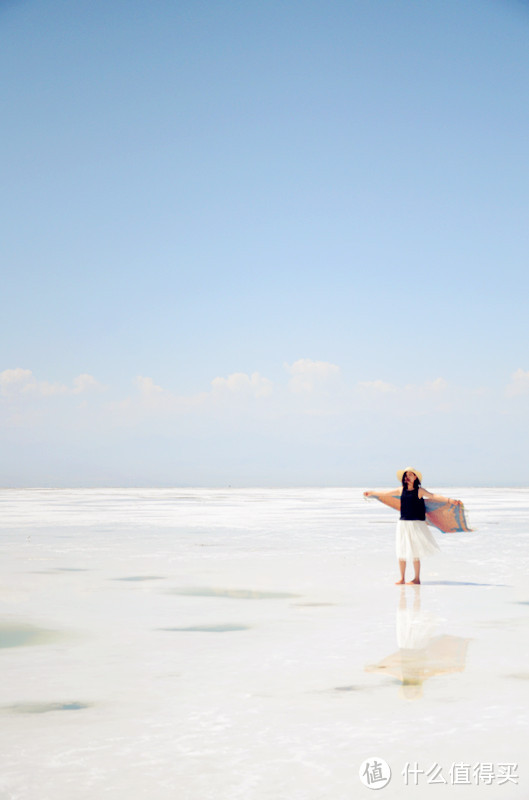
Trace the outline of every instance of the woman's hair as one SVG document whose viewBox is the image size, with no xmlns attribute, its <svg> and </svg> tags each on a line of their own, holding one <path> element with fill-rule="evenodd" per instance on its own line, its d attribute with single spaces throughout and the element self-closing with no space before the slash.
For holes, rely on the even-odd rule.
<svg viewBox="0 0 529 800">
<path fill-rule="evenodd" d="M 421 484 L 419 478 L 416 476 L 413 487 L 414 490 L 419 488 Z M 402 478 L 402 484 L 403 488 L 406 488 L 406 478 L 407 472 L 404 472 Z"/>
</svg>

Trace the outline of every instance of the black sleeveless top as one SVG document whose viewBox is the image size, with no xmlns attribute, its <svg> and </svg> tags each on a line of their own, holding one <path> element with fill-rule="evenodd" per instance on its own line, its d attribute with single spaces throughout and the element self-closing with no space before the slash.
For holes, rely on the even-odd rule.
<svg viewBox="0 0 529 800">
<path fill-rule="evenodd" d="M 401 497 L 401 509 L 400 520 L 425 520 L 425 506 L 424 499 L 420 499 L 418 496 L 418 489 L 408 490 L 403 487 Z"/>
</svg>

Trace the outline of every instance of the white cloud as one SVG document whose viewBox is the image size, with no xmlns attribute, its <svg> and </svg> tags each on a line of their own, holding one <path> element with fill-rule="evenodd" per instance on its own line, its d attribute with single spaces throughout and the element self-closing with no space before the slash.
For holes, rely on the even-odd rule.
<svg viewBox="0 0 529 800">
<path fill-rule="evenodd" d="M 378 379 L 373 381 L 359 382 L 358 385 L 360 389 L 364 389 L 366 390 L 384 394 L 393 393 L 398 391 L 397 387 L 394 385 Z"/>
<path fill-rule="evenodd" d="M 32 380 L 32 371 L 20 368 L 16 368 L 14 369 L 7 369 L 0 373 L 0 391 L 3 396 L 22 391 Z"/>
<path fill-rule="evenodd" d="M 400 387 L 394 384 L 389 383 L 379 379 L 371 381 L 361 382 L 357 384 L 358 388 L 375 392 L 379 394 L 413 394 L 418 395 L 435 394 L 443 392 L 448 388 L 448 384 L 445 379 L 439 377 L 432 381 L 428 381 L 421 384 L 407 384 Z"/>
<path fill-rule="evenodd" d="M 291 365 L 285 364 L 285 367 L 292 376 L 289 382 L 289 387 L 293 392 L 306 393 L 310 393 L 316 390 L 328 387 L 333 380 L 339 376 L 340 372 L 340 368 L 336 365 L 329 362 L 318 361 L 314 361 L 310 359 L 299 359 Z"/>
<path fill-rule="evenodd" d="M 529 393 L 529 371 L 525 371 L 520 368 L 511 376 L 511 381 L 506 388 L 506 393 L 508 397 L 511 397 Z"/>
<path fill-rule="evenodd" d="M 135 383 L 139 392 L 112 406 L 120 412 L 124 412 L 135 419 L 147 415 L 169 415 L 183 412 L 196 405 L 203 399 L 204 394 L 192 396 L 180 396 L 169 391 L 154 382 L 150 376 L 136 376 Z"/>
<path fill-rule="evenodd" d="M 448 384 L 446 380 L 440 377 L 432 381 L 424 383 L 422 386 L 423 391 L 436 393 L 445 391 L 448 387 Z"/>
<path fill-rule="evenodd" d="M 178 395 L 155 383 L 150 376 L 138 376 L 135 381 L 138 392 L 111 406 L 113 410 L 118 412 L 122 422 L 127 424 L 139 422 L 144 417 L 175 417 L 197 410 L 212 410 L 216 408 L 229 409 L 231 406 L 235 408 L 254 400 L 269 397 L 273 391 L 273 382 L 255 372 L 250 375 L 243 373 L 234 373 L 226 377 L 218 376 L 211 381 L 211 388 L 207 391 L 191 395 Z"/>
<path fill-rule="evenodd" d="M 154 383 L 153 378 L 142 376 L 137 376 L 136 380 L 136 384 L 138 387 L 142 396 L 149 397 L 163 397 L 164 391 L 162 387 Z"/>
<path fill-rule="evenodd" d="M 47 397 L 61 395 L 75 395 L 83 393 L 88 390 L 102 387 L 94 377 L 88 374 L 82 374 L 75 378 L 71 387 L 64 384 L 37 380 L 30 369 L 14 368 L 0 372 L 0 394 L 5 397 L 15 398 L 25 395 Z"/>
<path fill-rule="evenodd" d="M 446 413 L 452 410 L 454 406 L 454 400 L 448 383 L 443 377 L 419 384 L 396 385 L 379 379 L 357 383 L 358 398 L 367 404 L 369 408 L 377 413 L 384 409 L 386 413 L 393 413 L 399 416 L 421 415 L 436 412 Z"/>
<path fill-rule="evenodd" d="M 273 383 L 268 379 L 261 376 L 259 372 L 254 372 L 250 375 L 243 373 L 234 373 L 225 378 L 221 377 L 217 377 L 211 381 L 212 390 L 214 394 L 227 392 L 233 394 L 252 395 L 257 398 L 266 397 L 271 396 L 273 389 Z"/>
<path fill-rule="evenodd" d="M 148 408 L 166 413 L 179 413 L 188 411 L 202 404 L 207 396 L 206 392 L 199 393 L 194 395 L 179 395 L 167 390 L 155 383 L 151 377 L 141 376 L 136 377 L 136 384 L 140 391 L 140 399 L 144 408 Z"/>
<path fill-rule="evenodd" d="M 87 391 L 95 390 L 96 391 L 100 391 L 104 388 L 91 374 L 83 373 L 75 378 L 73 381 L 73 385 L 72 394 L 81 394 Z"/>
</svg>

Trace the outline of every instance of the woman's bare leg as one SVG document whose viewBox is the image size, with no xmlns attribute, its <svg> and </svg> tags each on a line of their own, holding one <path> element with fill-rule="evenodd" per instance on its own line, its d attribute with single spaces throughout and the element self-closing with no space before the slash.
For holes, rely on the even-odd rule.
<svg viewBox="0 0 529 800">
<path fill-rule="evenodd" d="M 400 577 L 401 575 L 400 580 L 396 582 L 397 585 L 406 583 L 405 582 L 405 581 L 406 560 L 403 560 L 399 559 Z"/>
<path fill-rule="evenodd" d="M 420 569 L 421 565 L 419 559 L 415 559 L 413 560 L 414 570 L 414 579 L 408 583 L 412 584 L 420 584 Z"/>
</svg>

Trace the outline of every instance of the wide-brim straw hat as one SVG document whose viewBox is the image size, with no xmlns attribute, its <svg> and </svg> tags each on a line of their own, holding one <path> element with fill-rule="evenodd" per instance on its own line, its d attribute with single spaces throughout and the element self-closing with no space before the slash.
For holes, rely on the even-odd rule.
<svg viewBox="0 0 529 800">
<path fill-rule="evenodd" d="M 402 482 L 402 479 L 405 472 L 413 472 L 418 478 L 420 483 L 422 483 L 422 473 L 414 467 L 409 466 L 405 468 L 397 471 L 397 476 L 399 481 Z"/>
</svg>

